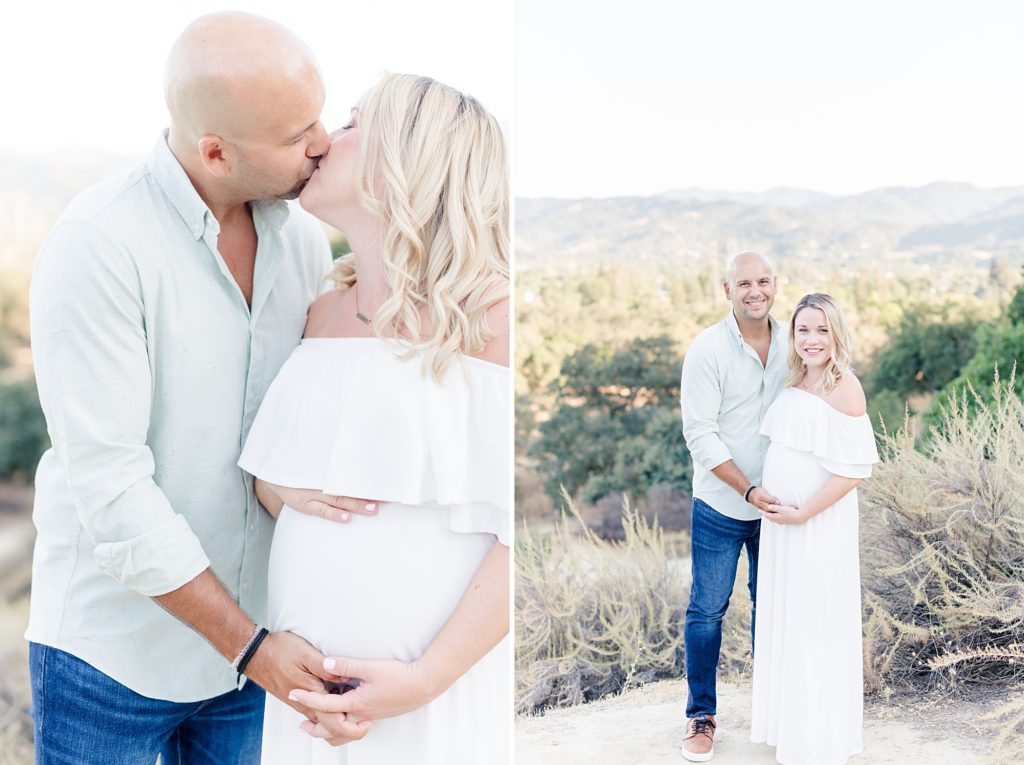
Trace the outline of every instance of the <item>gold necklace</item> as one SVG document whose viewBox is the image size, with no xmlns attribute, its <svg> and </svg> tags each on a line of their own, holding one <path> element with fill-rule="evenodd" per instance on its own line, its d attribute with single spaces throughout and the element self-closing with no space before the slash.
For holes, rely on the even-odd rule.
<svg viewBox="0 0 1024 765">
<path fill-rule="evenodd" d="M 355 294 L 355 299 L 356 309 L 355 314 L 356 318 L 369 327 L 371 320 L 362 313 L 359 309 L 358 284 L 354 284 Z"/>
</svg>

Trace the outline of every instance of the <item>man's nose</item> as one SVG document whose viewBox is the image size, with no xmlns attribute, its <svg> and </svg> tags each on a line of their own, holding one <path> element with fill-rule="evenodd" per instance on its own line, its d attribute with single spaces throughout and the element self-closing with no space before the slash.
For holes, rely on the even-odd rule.
<svg viewBox="0 0 1024 765">
<path fill-rule="evenodd" d="M 314 129 L 313 137 L 307 149 L 307 155 L 311 158 L 323 156 L 328 152 L 330 147 L 332 136 L 328 134 L 322 123 L 318 121 Z"/>
</svg>

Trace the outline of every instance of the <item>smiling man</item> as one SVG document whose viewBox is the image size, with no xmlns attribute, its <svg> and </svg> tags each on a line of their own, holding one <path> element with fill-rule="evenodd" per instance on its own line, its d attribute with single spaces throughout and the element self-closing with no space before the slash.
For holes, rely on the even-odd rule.
<svg viewBox="0 0 1024 765">
<path fill-rule="evenodd" d="M 258 763 L 264 689 L 284 699 L 293 688 L 323 690 L 320 652 L 294 634 L 265 632 L 266 568 L 273 521 L 258 505 L 251 478 L 235 465 L 266 388 L 302 336 L 308 306 L 318 296 L 331 261 L 325 234 L 317 220 L 283 200 L 296 198 L 330 144 L 320 119 L 325 90 L 317 63 L 304 43 L 281 25 L 246 13 L 218 13 L 198 19 L 182 32 L 168 59 L 164 86 L 171 127 L 159 137 L 150 157 L 133 171 L 82 192 L 61 216 L 35 263 L 30 299 L 33 354 L 40 396 L 53 446 L 38 467 L 34 519 L 37 529 L 29 632 L 37 762 L 84 765 L 154 762 L 159 752 L 165 765 Z M 242 670 L 256 683 L 239 683 Z"/>
<path fill-rule="evenodd" d="M 722 634 L 722 623 L 733 587 L 740 551 L 746 549 L 749 566 L 748 584 L 752 603 L 755 599 L 760 516 L 759 509 L 778 500 L 758 486 L 769 439 L 758 432 L 764 414 L 783 386 L 786 374 L 788 342 L 785 329 L 769 316 L 777 291 L 777 279 L 770 261 L 759 253 L 745 252 L 733 257 L 727 265 L 724 291 L 733 308 L 722 321 L 704 330 L 692 343 L 684 360 L 681 383 L 683 432 L 694 466 L 691 536 L 692 583 L 684 630 L 689 695 L 686 708 L 687 728 L 681 751 L 689 761 L 702 762 L 712 759 L 717 708 L 716 677 Z"/>
</svg>

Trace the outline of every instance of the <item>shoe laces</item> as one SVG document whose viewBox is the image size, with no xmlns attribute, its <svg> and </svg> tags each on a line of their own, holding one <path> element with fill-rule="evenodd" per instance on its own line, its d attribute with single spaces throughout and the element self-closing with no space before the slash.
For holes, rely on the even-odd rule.
<svg viewBox="0 0 1024 765">
<path fill-rule="evenodd" d="M 700 716 L 693 719 L 692 723 L 693 727 L 692 729 L 693 735 L 698 735 L 713 736 L 716 725 L 709 717 Z"/>
</svg>

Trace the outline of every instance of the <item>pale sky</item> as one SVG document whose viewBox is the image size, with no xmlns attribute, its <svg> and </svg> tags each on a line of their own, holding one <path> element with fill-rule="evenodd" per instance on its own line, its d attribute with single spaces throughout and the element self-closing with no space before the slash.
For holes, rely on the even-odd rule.
<svg viewBox="0 0 1024 765">
<path fill-rule="evenodd" d="M 4 117 L 0 122 L 0 152 L 62 154 L 67 151 L 100 151 L 133 157 L 146 156 L 167 120 L 162 94 L 162 75 L 165 58 L 175 38 L 192 19 L 209 12 L 229 8 L 265 15 L 292 29 L 310 45 L 322 66 L 328 93 L 322 121 L 329 130 L 345 123 L 350 108 L 383 70 L 429 75 L 474 95 L 498 118 L 506 132 L 511 128 L 513 89 L 513 0 L 241 0 L 225 3 L 196 0 L 93 0 L 75 3 L 17 0 L 0 13 L 0 75 L 3 83 Z"/>
<path fill-rule="evenodd" d="M 744 191 L 792 186 L 836 193 L 855 193 L 883 186 L 919 186 L 935 181 L 966 181 L 982 187 L 1024 184 L 1024 3 L 1014 0 L 931 0 L 861 0 L 857 2 L 774 0 L 516 0 L 517 32 L 515 187 L 516 196 L 605 196 L 652 193 L 689 186 Z"/>
</svg>

